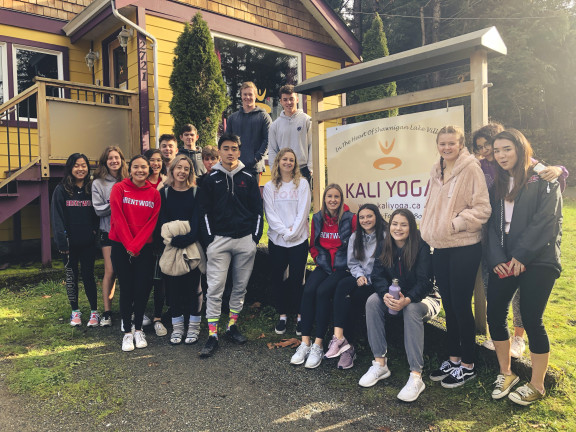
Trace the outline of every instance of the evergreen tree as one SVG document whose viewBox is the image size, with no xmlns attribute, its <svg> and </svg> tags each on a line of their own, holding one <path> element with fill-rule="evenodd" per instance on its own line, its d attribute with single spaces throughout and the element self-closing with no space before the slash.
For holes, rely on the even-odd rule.
<svg viewBox="0 0 576 432">
<path fill-rule="evenodd" d="M 203 19 L 199 12 L 192 18 L 191 25 L 187 22 L 183 33 L 179 36 L 174 52 L 173 69 L 169 81 L 173 95 L 170 104 L 170 111 L 174 121 L 174 135 L 179 136 L 182 128 L 185 124 L 190 123 L 197 128 L 199 135 L 198 145 L 203 146 L 215 143 L 217 129 L 220 122 L 223 110 L 228 106 L 229 102 L 219 60 L 215 52 L 214 45 L 207 23 Z"/>
<path fill-rule="evenodd" d="M 363 40 L 363 57 L 364 61 L 368 61 L 378 59 L 389 55 L 387 44 L 386 34 L 384 33 L 382 20 L 378 14 L 375 14 L 370 28 L 365 34 Z M 396 95 L 396 85 L 395 81 L 375 86 L 369 87 L 351 92 L 349 97 L 352 104 L 380 99 Z M 398 109 L 368 114 L 356 117 L 356 121 L 365 121 L 395 116 L 398 115 Z"/>
</svg>

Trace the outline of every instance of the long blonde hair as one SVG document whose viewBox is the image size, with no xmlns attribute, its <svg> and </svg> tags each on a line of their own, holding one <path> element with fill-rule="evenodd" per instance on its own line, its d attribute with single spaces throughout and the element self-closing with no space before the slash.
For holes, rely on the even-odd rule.
<svg viewBox="0 0 576 432">
<path fill-rule="evenodd" d="M 190 171 L 187 180 L 187 184 L 188 188 L 196 186 L 196 179 L 193 162 L 188 156 L 181 154 L 176 156 L 170 164 L 168 168 L 168 176 L 166 181 L 164 181 L 164 185 L 169 186 L 173 186 L 174 180 L 173 172 L 176 166 L 180 161 L 184 160 L 188 162 L 190 166 Z"/>
<path fill-rule="evenodd" d="M 322 199 L 322 203 L 321 210 L 323 219 L 325 220 L 327 216 L 332 217 L 327 207 L 325 202 L 327 193 L 330 189 L 334 189 L 338 191 L 341 197 L 341 201 L 338 209 L 336 213 L 338 223 L 340 223 L 341 218 L 344 212 L 344 197 L 342 188 L 338 184 L 332 183 L 327 186 L 324 191 Z"/>
<path fill-rule="evenodd" d="M 272 183 L 276 186 L 276 190 L 280 188 L 282 184 L 282 177 L 279 168 L 279 164 L 282 157 L 287 153 L 292 153 L 294 156 L 294 166 L 292 172 L 292 177 L 296 190 L 299 186 L 299 183 L 302 177 L 300 171 L 295 153 L 291 148 L 282 148 L 276 156 L 274 160 L 271 172 L 271 179 Z"/>
<path fill-rule="evenodd" d="M 439 140 L 440 135 L 445 134 L 454 134 L 457 136 L 460 147 L 460 150 L 465 147 L 465 136 L 464 132 L 460 127 L 452 125 L 447 125 L 440 129 L 440 130 L 437 134 L 436 141 L 437 145 Z M 441 179 L 444 179 L 444 171 L 445 167 L 444 162 L 444 157 L 440 156 Z"/>
</svg>

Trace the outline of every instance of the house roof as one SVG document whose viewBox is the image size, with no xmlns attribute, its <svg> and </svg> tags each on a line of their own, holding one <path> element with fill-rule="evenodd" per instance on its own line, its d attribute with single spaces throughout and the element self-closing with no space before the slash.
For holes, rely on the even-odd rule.
<svg viewBox="0 0 576 432">
<path fill-rule="evenodd" d="M 507 49 L 495 26 L 439 42 L 413 49 L 327 73 L 305 80 L 295 88 L 296 93 L 309 94 L 315 91 L 322 91 L 324 96 L 328 96 L 371 86 L 437 70 L 467 61 L 475 50 L 484 49 L 492 56 L 506 55 Z"/>
<path fill-rule="evenodd" d="M 330 36 L 341 50 L 349 57 L 352 62 L 357 62 L 361 60 L 361 45 L 347 26 L 327 4 L 324 0 L 300 0 L 303 5 L 306 9 Z M 111 17 L 111 11 L 110 0 L 94 0 L 90 5 L 65 25 L 63 29 L 66 35 L 74 41 L 80 38 L 91 38 L 91 29 L 102 31 L 102 25 L 107 21 L 112 21 Z M 136 3 L 134 0 L 121 0 L 116 3 L 120 12 L 123 7 Z M 94 20 L 99 22 L 99 26 L 94 26 Z"/>
</svg>

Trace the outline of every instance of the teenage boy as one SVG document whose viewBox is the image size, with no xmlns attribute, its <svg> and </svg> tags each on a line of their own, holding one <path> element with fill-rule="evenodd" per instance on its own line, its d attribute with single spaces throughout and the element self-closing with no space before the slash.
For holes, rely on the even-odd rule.
<svg viewBox="0 0 576 432">
<path fill-rule="evenodd" d="M 218 347 L 218 322 L 220 318 L 222 298 L 224 292 L 229 266 L 232 270 L 233 284 L 229 302 L 229 318 L 226 335 L 233 343 L 242 344 L 248 340 L 239 331 L 237 325 L 238 316 L 243 307 L 247 284 L 251 275 L 256 251 L 256 246 L 262 234 L 263 205 L 256 177 L 249 173 L 240 159 L 240 139 L 237 135 L 223 134 L 218 141 L 218 150 L 221 161 L 214 166 L 211 173 L 205 178 L 199 192 L 199 201 L 204 216 L 202 229 L 205 237 L 207 261 L 207 290 L 206 317 L 208 322 L 209 338 L 200 353 L 200 357 L 210 357 Z"/>
<path fill-rule="evenodd" d="M 174 134 L 164 134 L 160 136 L 159 143 L 159 148 L 161 153 L 164 160 L 164 164 L 167 171 L 170 164 L 174 159 L 177 153 L 177 140 Z"/>
<path fill-rule="evenodd" d="M 204 178 L 211 173 L 214 166 L 219 160 L 219 156 L 217 148 L 212 146 L 208 145 L 202 148 L 202 161 L 205 169 L 205 173 L 199 176 L 196 181 L 198 188 L 202 185 Z"/>
<path fill-rule="evenodd" d="M 296 156 L 301 173 L 310 183 L 311 181 L 313 161 L 312 152 L 311 117 L 304 113 L 298 106 L 299 99 L 297 94 L 294 91 L 294 85 L 286 85 L 280 88 L 280 103 L 283 108 L 283 112 L 280 115 L 272 124 L 269 131 L 269 165 L 272 166 L 276 156 L 281 149 L 286 147 L 292 149 Z"/>
<path fill-rule="evenodd" d="M 256 106 L 256 98 L 257 90 L 256 85 L 252 82 L 246 82 L 242 84 L 240 91 L 242 102 L 242 106 L 240 110 L 230 115 L 227 121 L 226 133 L 238 135 L 242 141 L 242 153 L 240 160 L 245 166 L 246 171 L 254 175 L 259 180 L 260 173 L 265 170 L 264 159 L 268 146 L 268 139 L 269 129 L 272 122 L 270 116 L 261 108 Z"/>
<path fill-rule="evenodd" d="M 189 157 L 193 162 L 194 167 L 194 171 L 197 176 L 204 174 L 206 172 L 204 166 L 200 162 L 200 148 L 196 144 L 199 137 L 197 130 L 195 126 L 191 124 L 186 124 L 182 129 L 180 139 L 183 143 L 183 147 L 179 148 L 178 154 L 183 154 Z"/>
</svg>

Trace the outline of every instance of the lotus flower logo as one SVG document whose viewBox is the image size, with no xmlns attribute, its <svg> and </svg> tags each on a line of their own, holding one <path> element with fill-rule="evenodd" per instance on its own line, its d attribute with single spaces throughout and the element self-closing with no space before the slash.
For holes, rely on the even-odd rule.
<svg viewBox="0 0 576 432">
<path fill-rule="evenodd" d="M 255 105 L 261 108 L 267 112 L 269 115 L 271 112 L 271 107 L 264 102 L 266 97 L 266 93 L 267 91 L 265 88 L 262 92 L 258 89 L 257 93 L 258 93 L 256 97 L 257 101 Z"/>
<path fill-rule="evenodd" d="M 392 170 L 401 167 L 402 163 L 401 159 L 394 157 L 387 156 L 382 158 L 378 159 L 373 163 L 373 167 L 379 170 Z M 384 146 L 380 141 L 378 143 L 382 152 L 386 155 L 390 154 L 393 148 L 395 143 L 395 139 L 393 139 L 389 145 L 387 139 Z"/>
</svg>

